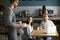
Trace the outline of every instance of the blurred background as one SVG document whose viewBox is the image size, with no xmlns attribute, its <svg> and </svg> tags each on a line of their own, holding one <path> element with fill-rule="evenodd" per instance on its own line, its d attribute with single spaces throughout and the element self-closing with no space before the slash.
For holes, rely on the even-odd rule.
<svg viewBox="0 0 60 40">
<path fill-rule="evenodd" d="M 17 21 L 16 19 L 17 23 L 18 21 L 22 21 L 23 23 L 26 22 L 26 17 L 30 16 L 29 15 L 33 16 L 34 21 L 33 24 L 34 28 L 36 29 L 38 27 L 42 20 L 42 11 L 41 13 L 42 9 L 42 6 L 45 5 L 48 12 L 48 14 L 50 18 L 54 23 L 57 27 L 57 30 L 59 34 L 60 35 L 60 0 L 19 0 L 19 4 L 17 8 L 14 9 L 15 14 L 16 12 L 16 17 Z M 5 30 L 4 21 L 4 14 L 7 6 L 9 6 L 9 0 L 0 0 L 0 40 L 7 40 L 7 38 Z M 60 37 L 59 39 L 60 36 L 59 37 L 53 37 L 53 39 L 51 40 L 60 40 Z M 19 35 L 18 38 L 19 40 Z"/>
</svg>

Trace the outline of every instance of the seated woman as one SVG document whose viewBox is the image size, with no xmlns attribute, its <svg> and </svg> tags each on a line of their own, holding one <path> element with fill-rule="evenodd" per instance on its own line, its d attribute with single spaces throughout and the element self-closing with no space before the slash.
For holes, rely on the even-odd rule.
<svg viewBox="0 0 60 40">
<path fill-rule="evenodd" d="M 47 30 L 47 33 L 54 32 L 56 31 L 56 27 L 54 24 L 51 20 L 49 20 L 48 14 L 43 14 L 43 21 L 41 22 L 41 25 L 40 25 L 40 30 Z M 51 38 L 50 37 L 44 38 L 45 40 L 51 40 Z M 36 40 L 41 40 L 41 37 L 39 38 L 38 36 Z M 42 39 L 43 39 L 43 38 Z"/>
<path fill-rule="evenodd" d="M 31 34 L 33 30 L 33 26 L 32 23 L 33 25 L 33 20 L 32 16 L 29 16 L 27 19 L 27 32 L 29 39 L 27 40 L 33 40 L 32 36 L 31 35 Z"/>
<path fill-rule="evenodd" d="M 28 16 L 30 17 L 27 17 L 27 22 L 23 24 L 23 27 L 27 27 L 20 30 L 21 38 L 23 40 L 33 40 L 33 36 L 32 38 L 31 34 L 33 30 L 33 26 L 32 23 L 33 25 L 33 20 L 32 16 Z"/>
</svg>

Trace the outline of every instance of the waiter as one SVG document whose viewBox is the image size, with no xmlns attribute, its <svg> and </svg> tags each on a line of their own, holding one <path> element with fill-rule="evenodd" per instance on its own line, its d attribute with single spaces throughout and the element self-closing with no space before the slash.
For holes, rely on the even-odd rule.
<svg viewBox="0 0 60 40">
<path fill-rule="evenodd" d="M 18 0 L 10 0 L 10 4 L 8 8 L 7 6 L 6 12 L 4 17 L 5 21 L 4 19 L 5 23 L 5 25 L 8 27 L 5 29 L 8 29 L 7 33 L 8 31 L 7 35 L 8 33 L 8 40 L 17 40 L 17 30 L 15 29 L 19 28 L 17 29 L 21 28 L 19 24 L 16 24 L 16 20 L 15 13 L 14 14 L 13 9 L 17 7 L 18 3 Z"/>
</svg>

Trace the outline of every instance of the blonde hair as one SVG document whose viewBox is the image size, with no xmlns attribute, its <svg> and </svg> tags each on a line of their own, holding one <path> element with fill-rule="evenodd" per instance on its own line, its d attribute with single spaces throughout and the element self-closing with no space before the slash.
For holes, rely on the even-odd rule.
<svg viewBox="0 0 60 40">
<path fill-rule="evenodd" d="M 49 15 L 45 13 L 45 14 L 42 15 L 44 16 Z"/>
</svg>

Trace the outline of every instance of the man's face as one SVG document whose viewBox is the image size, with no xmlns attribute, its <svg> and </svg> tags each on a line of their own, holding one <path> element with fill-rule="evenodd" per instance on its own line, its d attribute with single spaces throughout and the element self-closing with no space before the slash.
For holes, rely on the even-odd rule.
<svg viewBox="0 0 60 40">
<path fill-rule="evenodd" d="M 43 18 L 46 22 L 47 21 L 49 17 L 47 16 L 49 15 L 44 15 Z"/>
<path fill-rule="evenodd" d="M 14 7 L 15 9 L 18 5 L 18 0 L 14 2 Z"/>
</svg>

